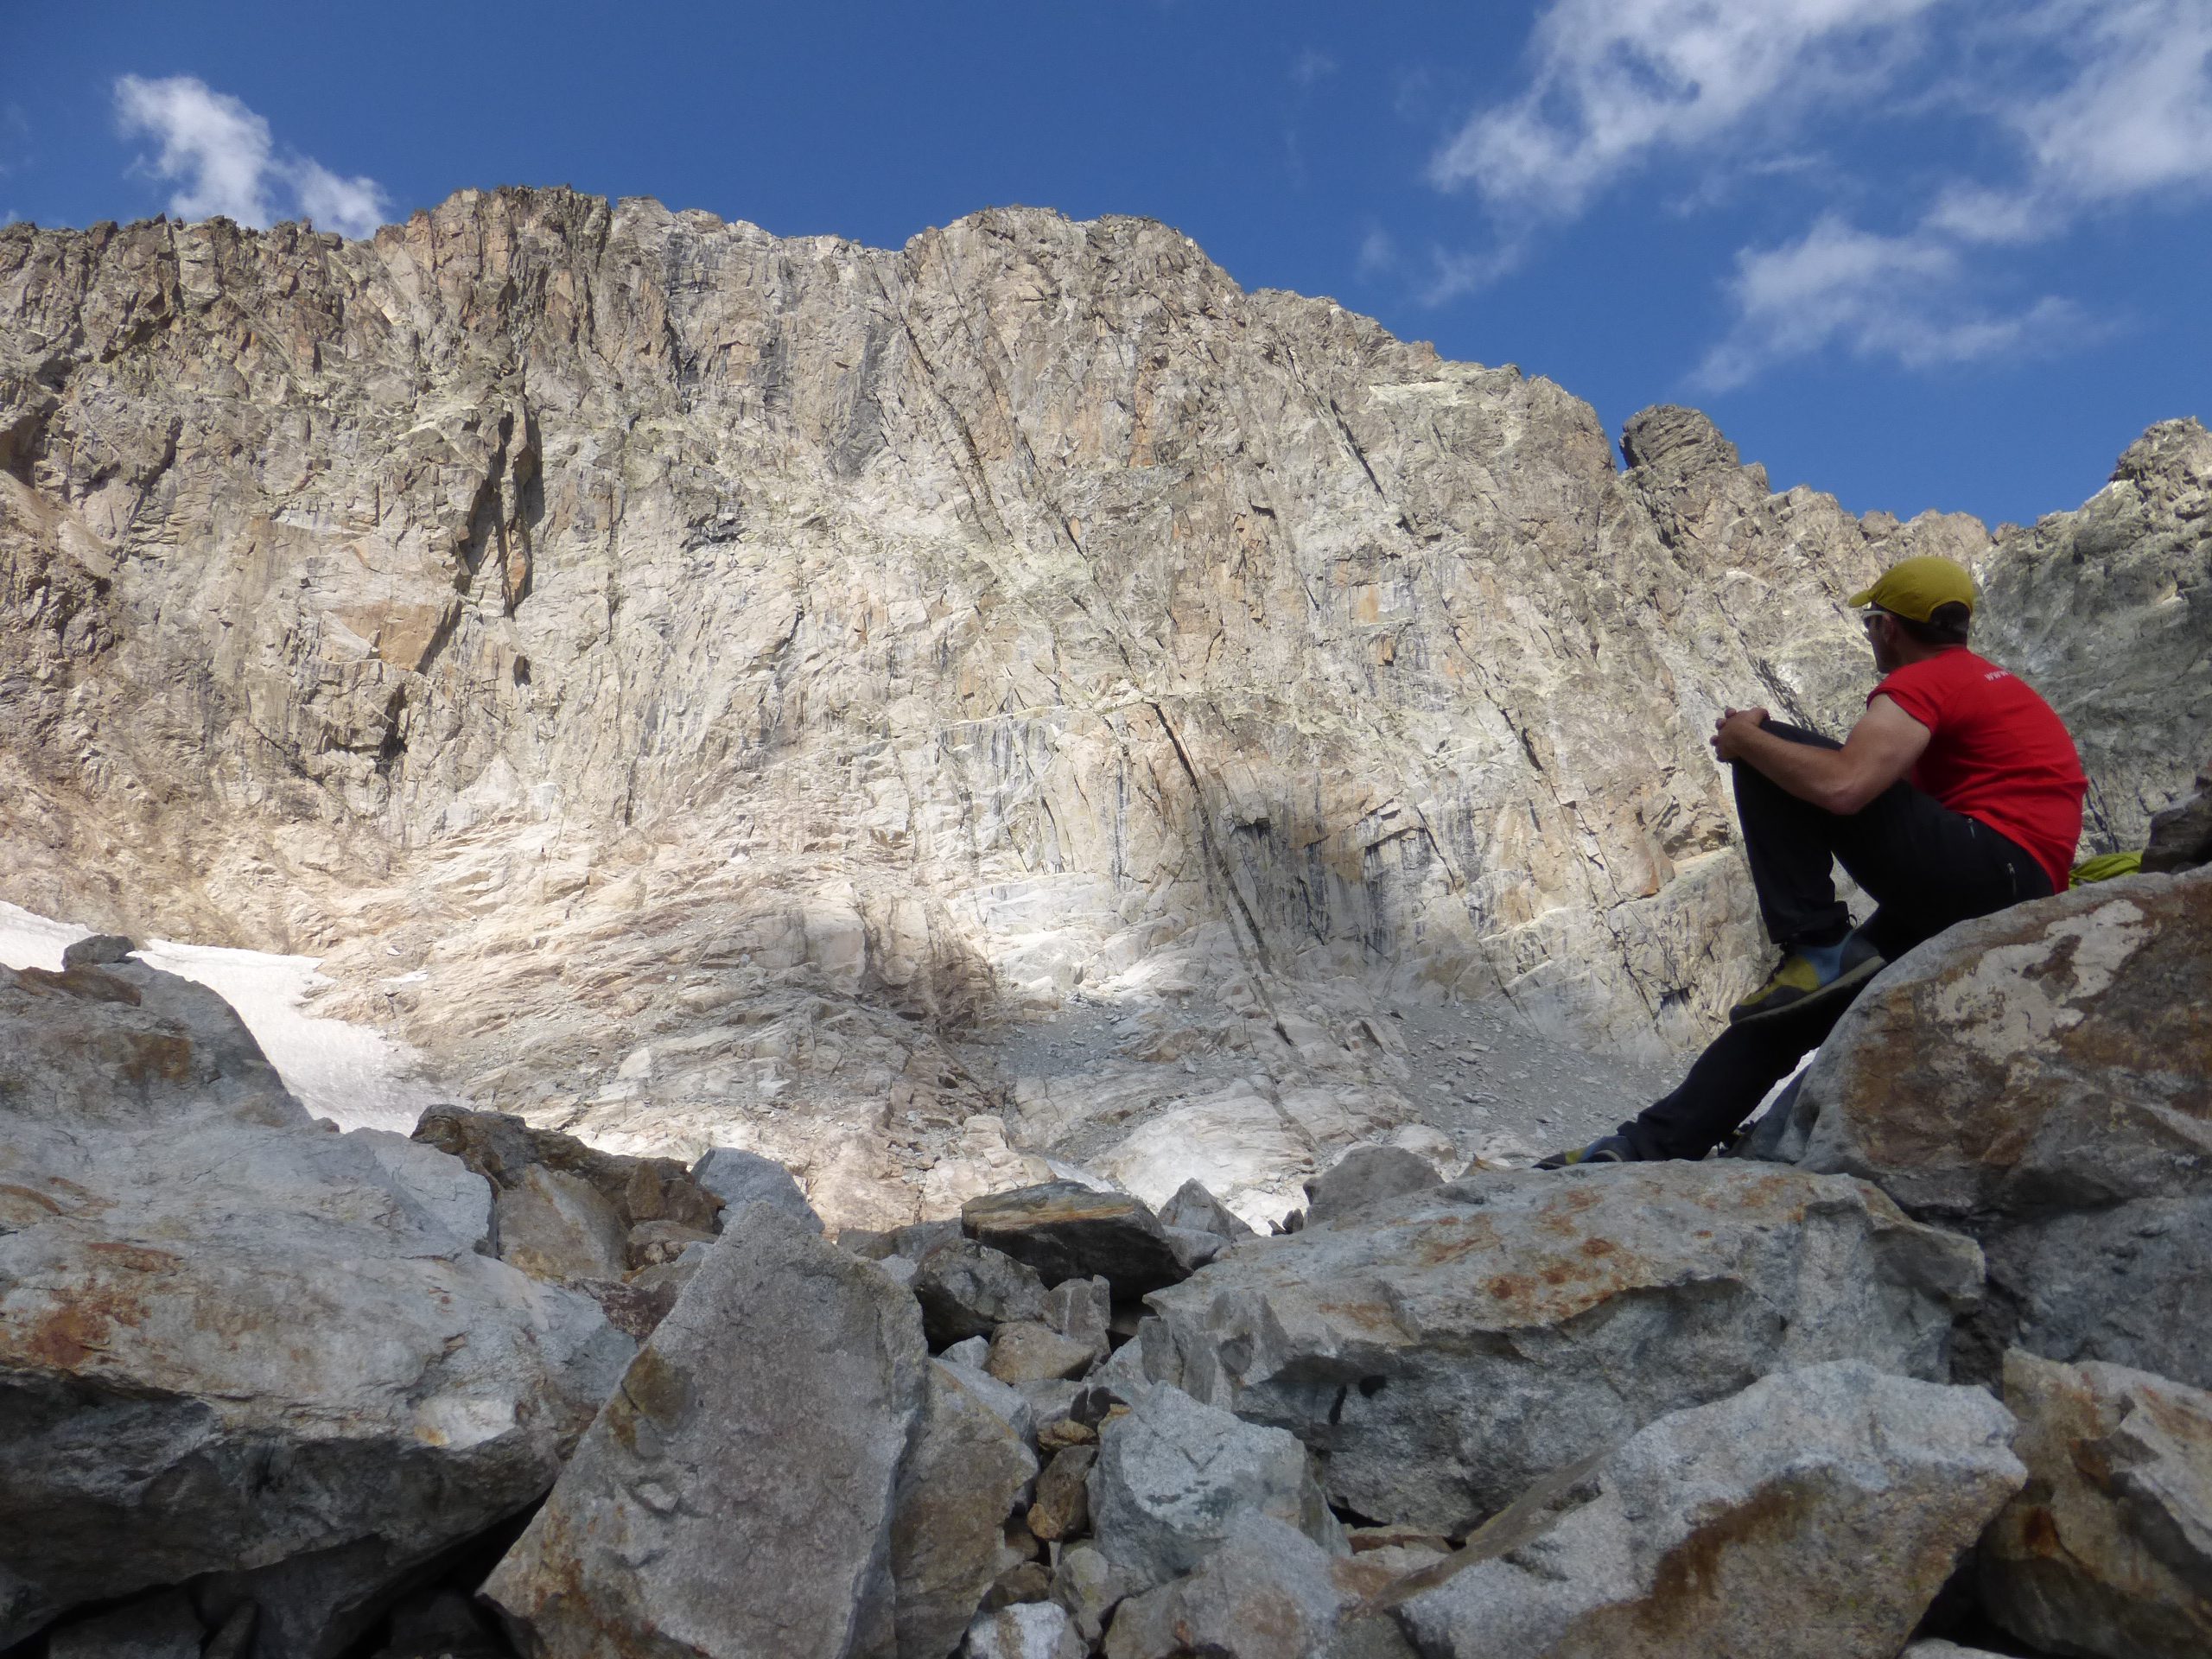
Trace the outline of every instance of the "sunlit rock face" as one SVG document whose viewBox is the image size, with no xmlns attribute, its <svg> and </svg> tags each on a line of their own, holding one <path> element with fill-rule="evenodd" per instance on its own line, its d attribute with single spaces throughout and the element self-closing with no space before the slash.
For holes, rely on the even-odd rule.
<svg viewBox="0 0 2212 1659">
<path fill-rule="evenodd" d="M 1275 1185 L 1424 1115 L 1389 1007 L 1499 996 L 1554 1036 L 1656 1058 L 1700 1038 L 1749 982 L 1761 950 L 1707 732 L 1723 706 L 1754 702 L 1833 730 L 1853 719 L 1870 676 L 1841 599 L 1896 556 L 1942 551 L 1985 570 L 1993 639 L 2083 710 L 2103 832 L 2125 842 L 2201 760 L 2179 716 L 2207 709 L 2204 433 L 2161 427 L 2084 514 L 1995 540 L 1967 518 L 1858 518 L 1804 488 L 1777 495 L 1700 414 L 1661 408 L 1630 423 L 1624 473 L 1590 408 L 1545 380 L 1441 359 L 1325 300 L 1240 289 L 1184 237 L 1154 223 L 993 210 L 885 251 L 558 191 L 467 192 L 366 242 L 210 223 L 0 232 L 0 897 L 85 924 L 321 955 L 331 1012 L 381 1024 L 419 1047 L 451 1092 L 635 1152 L 747 1144 L 793 1165 L 827 1217 L 888 1224 L 1029 1179 L 1056 1148 L 1157 1164 L 1116 1140 L 1195 1101 L 1249 1099 L 1284 1147 Z M 1019 1022 L 1079 1004 L 1100 1033 L 1071 1090 L 996 1046 Z M 2136 649 L 2102 663 L 2092 645 L 2120 615 Z M 2173 712 L 2163 741 L 2122 715 Z"/>
</svg>

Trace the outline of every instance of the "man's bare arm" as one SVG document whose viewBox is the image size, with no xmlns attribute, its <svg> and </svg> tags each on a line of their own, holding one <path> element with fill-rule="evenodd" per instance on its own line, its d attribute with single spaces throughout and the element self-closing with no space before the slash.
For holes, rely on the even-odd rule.
<svg viewBox="0 0 2212 1659">
<path fill-rule="evenodd" d="M 1839 751 L 1793 742 L 1759 728 L 1765 710 L 1730 711 L 1720 722 L 1713 742 L 1723 760 L 1741 759 L 1794 796 L 1839 815 L 1853 815 L 1906 775 L 1929 743 L 1932 733 L 1887 696 L 1876 696 Z"/>
</svg>

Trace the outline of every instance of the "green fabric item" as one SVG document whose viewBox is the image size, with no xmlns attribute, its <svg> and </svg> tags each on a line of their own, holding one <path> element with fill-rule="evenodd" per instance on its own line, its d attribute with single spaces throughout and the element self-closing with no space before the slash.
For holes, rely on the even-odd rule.
<svg viewBox="0 0 2212 1659">
<path fill-rule="evenodd" d="M 2139 850 L 2100 855 L 2088 860 L 2075 866 L 2071 873 L 2069 887 L 2076 887 L 2139 873 L 2143 855 Z"/>
</svg>

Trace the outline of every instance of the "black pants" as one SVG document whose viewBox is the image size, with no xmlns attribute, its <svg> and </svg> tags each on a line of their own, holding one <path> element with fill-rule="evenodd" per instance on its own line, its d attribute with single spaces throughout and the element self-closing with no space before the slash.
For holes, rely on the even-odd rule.
<svg viewBox="0 0 2212 1659">
<path fill-rule="evenodd" d="M 1855 815 L 1835 815 L 1790 794 L 1745 762 L 1732 766 L 1738 816 L 1762 915 L 1770 938 L 1782 948 L 1839 940 L 1848 927 L 1848 910 L 1835 894 L 1831 862 L 1840 862 L 1879 906 L 1861 931 L 1891 961 L 1955 924 L 2051 893 L 2050 877 L 2025 849 L 1986 825 L 1949 810 L 1908 783 L 1897 782 Z M 1840 995 L 1795 1014 L 1782 1013 L 1725 1030 L 1695 1061 L 1681 1085 L 1620 1128 L 1643 1158 L 1699 1158 L 1732 1133 L 1770 1089 L 1827 1036 L 1852 1000 Z M 1770 721 L 1765 728 L 1788 740 L 1833 749 L 1840 746 L 1818 734 Z"/>
</svg>

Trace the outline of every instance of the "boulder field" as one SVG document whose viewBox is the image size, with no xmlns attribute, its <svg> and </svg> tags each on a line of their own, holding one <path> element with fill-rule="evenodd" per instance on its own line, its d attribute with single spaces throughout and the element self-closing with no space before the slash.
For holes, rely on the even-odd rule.
<svg viewBox="0 0 2212 1659">
<path fill-rule="evenodd" d="M 2212 1619 L 2212 783 L 2188 781 L 2212 713 L 2212 434 L 2191 419 L 2150 428 L 2089 502 L 2026 527 L 1868 513 L 1770 480 L 1694 410 L 1647 409 L 1612 442 L 1588 405 L 1519 369 L 1449 363 L 1325 300 L 1242 289 L 1185 238 L 1153 222 L 994 209 L 883 251 L 561 190 L 469 191 L 362 241 L 210 220 L 0 233 L 0 901 L 99 927 L 315 956 L 318 1015 L 377 1027 L 420 1058 L 417 1121 L 349 1129 L 305 1108 L 229 1005 L 107 932 L 0 976 L 0 1655 L 41 1659 L 2204 1659 Z M 1970 563 L 1984 595 L 1975 640 L 2061 710 L 2092 777 L 2085 850 L 2146 849 L 2141 871 L 1961 925 L 1884 969 L 1735 1157 L 1539 1173 L 1518 1141 L 1599 1113 L 1713 1029 L 1764 957 L 1709 721 L 1730 701 L 1840 730 L 1870 683 L 1845 597 L 1891 560 L 1932 552 Z"/>
<path fill-rule="evenodd" d="M 0 1612 L 25 1653 L 390 1659 L 777 1655 L 779 1659 L 1376 1659 L 1651 1656 L 1876 1659 L 1967 1651 L 2171 1659 L 2212 1651 L 2212 1398 L 2201 1368 L 2206 1257 L 2192 1232 L 2212 1115 L 2200 986 L 2212 982 L 2212 867 L 2104 882 L 1952 930 L 1873 980 L 1787 1105 L 1789 1164 L 1741 1158 L 1547 1172 L 1473 1166 L 1447 1182 L 1386 1147 L 1345 1159 L 1290 1230 L 1257 1236 L 1195 1186 L 1155 1211 L 1127 1193 L 1065 1179 L 973 1198 L 959 1220 L 831 1234 L 780 1168 L 730 1148 L 683 1164 L 607 1154 L 513 1118 L 440 1107 L 410 1139 L 309 1120 L 214 994 L 143 965 L 117 940 L 0 980 Z"/>
</svg>

